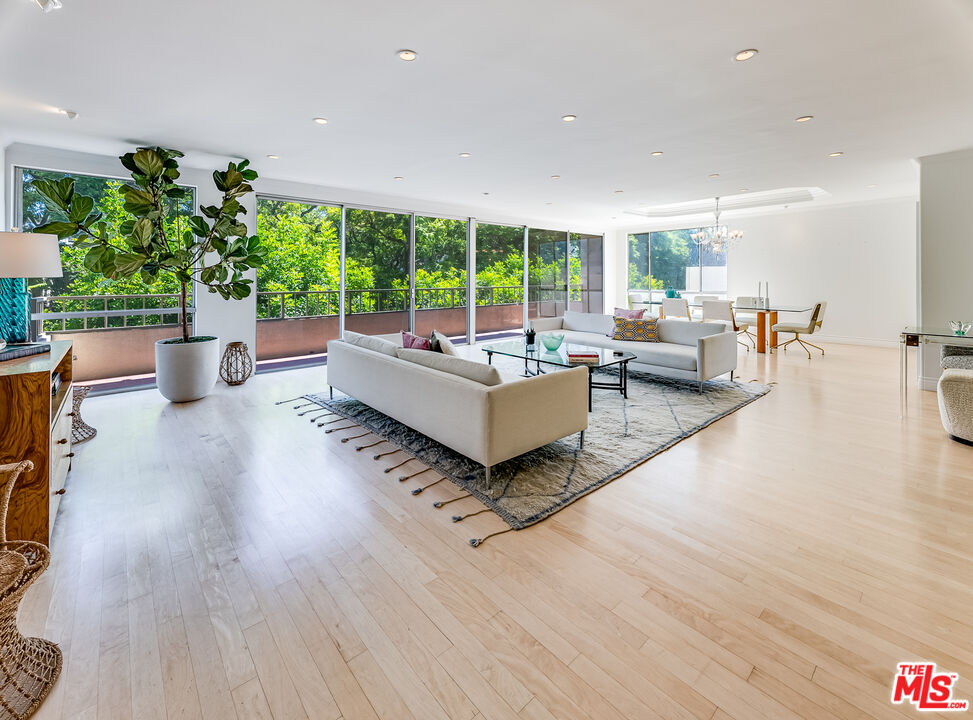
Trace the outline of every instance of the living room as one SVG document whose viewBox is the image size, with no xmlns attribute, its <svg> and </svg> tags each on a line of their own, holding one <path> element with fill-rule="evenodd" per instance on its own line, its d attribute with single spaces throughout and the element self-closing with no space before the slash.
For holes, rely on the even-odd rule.
<svg viewBox="0 0 973 720">
<path fill-rule="evenodd" d="M 973 256 L 963 192 L 973 184 L 972 8 L 965 0 L 807 5 L 684 3 L 297 4 L 0 0 L 6 76 L 0 98 L 0 476 L 2 491 L 0 718 L 686 718 L 710 719 L 908 717 L 967 708 L 973 687 L 969 529 L 973 514 L 973 287 L 966 278 Z"/>
</svg>

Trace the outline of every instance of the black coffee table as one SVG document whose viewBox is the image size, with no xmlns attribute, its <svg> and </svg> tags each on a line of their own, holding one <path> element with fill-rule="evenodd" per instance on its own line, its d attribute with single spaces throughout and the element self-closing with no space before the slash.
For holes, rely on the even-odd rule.
<svg viewBox="0 0 973 720">
<path fill-rule="evenodd" d="M 618 390 L 627 400 L 627 364 L 636 357 L 633 353 L 563 342 L 557 350 L 550 351 L 544 347 L 540 335 L 534 345 L 528 345 L 525 338 L 515 339 L 487 344 L 481 348 L 488 354 L 488 364 L 492 364 L 492 356 L 495 354 L 524 359 L 524 376 L 532 376 L 545 373 L 541 366 L 545 364 L 560 367 L 572 367 L 583 366 L 588 368 L 588 396 L 589 412 L 592 408 L 592 389 Z M 619 365 L 619 379 L 617 383 L 594 381 L 594 370 L 611 366 Z M 597 360 L 590 363 L 569 362 L 567 355 L 568 351 L 574 351 L 598 354 Z M 531 362 L 535 367 L 531 371 Z"/>
</svg>

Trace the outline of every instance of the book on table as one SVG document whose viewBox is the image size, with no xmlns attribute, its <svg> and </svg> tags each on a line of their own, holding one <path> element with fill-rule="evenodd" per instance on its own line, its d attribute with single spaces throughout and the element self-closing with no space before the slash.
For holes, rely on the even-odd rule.
<svg viewBox="0 0 973 720">
<path fill-rule="evenodd" d="M 0 351 L 0 362 L 50 352 L 51 348 L 50 344 L 46 343 L 30 343 L 26 344 L 10 344 Z"/>
</svg>

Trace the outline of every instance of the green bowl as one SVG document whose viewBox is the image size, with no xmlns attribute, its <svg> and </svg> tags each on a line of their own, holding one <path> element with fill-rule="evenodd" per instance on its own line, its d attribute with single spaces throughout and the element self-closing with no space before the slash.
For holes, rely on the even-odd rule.
<svg viewBox="0 0 973 720">
<path fill-rule="evenodd" d="M 564 334 L 547 334 L 540 336 L 544 347 L 551 351 L 557 350 L 561 345 L 564 338 Z"/>
</svg>

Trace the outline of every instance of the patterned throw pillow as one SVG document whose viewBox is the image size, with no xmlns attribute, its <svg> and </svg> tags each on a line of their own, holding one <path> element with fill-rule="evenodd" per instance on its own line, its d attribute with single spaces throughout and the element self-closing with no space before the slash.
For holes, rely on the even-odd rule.
<svg viewBox="0 0 973 720">
<path fill-rule="evenodd" d="M 613 316 L 628 319 L 642 319 L 645 311 L 645 309 L 628 309 L 616 307 L 614 309 Z"/>
<path fill-rule="evenodd" d="M 632 319 L 621 317 L 614 317 L 615 329 L 612 339 L 617 340 L 644 342 L 659 342 L 656 324 L 658 318 L 640 319 Z"/>
</svg>

